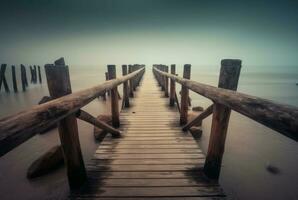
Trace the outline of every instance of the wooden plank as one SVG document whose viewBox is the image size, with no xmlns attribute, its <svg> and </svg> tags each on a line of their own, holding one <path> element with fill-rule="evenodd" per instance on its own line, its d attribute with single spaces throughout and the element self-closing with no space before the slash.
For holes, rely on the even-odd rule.
<svg viewBox="0 0 298 200">
<path fill-rule="evenodd" d="M 123 145 L 120 144 L 116 145 L 101 145 L 100 144 L 99 149 L 108 148 L 121 149 L 119 148 L 126 149 L 139 149 L 146 148 L 153 149 L 151 148 L 164 149 L 173 149 L 177 148 L 182 149 L 180 148 L 187 149 L 197 149 L 198 147 L 198 145 L 175 145 L 157 145 L 153 144 L 149 145 Z"/>
<path fill-rule="evenodd" d="M 166 158 L 144 159 L 135 158 L 133 159 L 113 159 L 107 158 L 109 159 L 94 159 L 89 162 L 89 165 L 94 165 L 92 164 L 97 163 L 105 165 L 109 164 L 114 165 L 149 165 L 147 164 L 154 165 L 175 165 L 194 164 L 203 164 L 204 162 L 204 158 L 172 158 L 174 159 Z"/>
<path fill-rule="evenodd" d="M 201 153 L 203 152 L 201 150 L 197 148 L 193 149 L 156 149 L 146 149 L 142 148 L 144 149 L 138 149 L 137 151 L 134 149 L 98 149 L 97 148 L 96 153 L 115 153 L 122 154 L 120 153 L 127 154 L 132 154 L 130 153 L 139 154 L 144 154 L 149 153 L 151 154 L 163 152 L 161 153 L 165 154 L 171 153 L 173 154 L 177 154 L 182 153 L 187 154 L 194 153 L 192 154 Z"/>
<path fill-rule="evenodd" d="M 125 200 L 162 200 L 226 200 L 226 197 L 217 196 L 207 197 L 186 197 L 128 197 L 112 198 L 98 197 L 90 195 L 89 197 L 85 196 L 79 197 L 75 197 L 71 196 L 70 198 L 72 199 L 79 200 L 110 200 L 114 199 Z"/>
<path fill-rule="evenodd" d="M 190 178 L 182 178 L 180 179 L 149 179 L 151 180 L 143 179 L 103 179 L 99 181 L 95 181 L 92 179 L 90 179 L 94 181 L 90 181 L 87 186 L 90 187 L 103 187 L 101 186 L 108 187 L 124 187 L 122 186 L 129 187 L 185 187 L 206 186 L 218 186 L 218 183 L 215 182 L 201 181 L 200 182 Z"/>
<path fill-rule="evenodd" d="M 160 159 L 162 158 L 167 159 L 174 158 L 172 159 L 179 158 L 194 158 L 201 159 L 199 158 L 204 158 L 206 157 L 202 154 L 161 154 L 163 153 L 157 154 L 158 153 L 152 154 L 148 153 L 144 154 L 138 153 L 140 154 L 132 154 L 134 153 L 129 154 L 125 154 L 109 153 L 97 153 L 93 156 L 97 159 Z"/>
<path fill-rule="evenodd" d="M 92 188 L 88 187 L 84 190 L 80 191 L 80 195 L 83 196 L 88 196 L 91 192 L 91 196 L 110 197 L 131 197 L 133 193 L 134 198 L 135 197 L 156 197 L 187 196 L 193 197 L 194 196 L 217 196 L 221 195 L 224 196 L 224 194 L 221 188 L 216 186 L 211 187 L 207 187 L 201 186 L 203 187 L 116 187 L 104 187 Z"/>
</svg>

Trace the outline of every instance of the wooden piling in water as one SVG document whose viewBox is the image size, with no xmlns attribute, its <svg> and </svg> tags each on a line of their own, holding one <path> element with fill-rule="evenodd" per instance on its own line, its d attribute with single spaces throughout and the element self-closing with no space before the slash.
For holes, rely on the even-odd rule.
<svg viewBox="0 0 298 200">
<path fill-rule="evenodd" d="M 7 65 L 6 64 L 2 64 L 1 66 L 0 75 L 0 90 L 1 92 L 2 82 L 4 87 L 4 88 L 6 92 L 10 92 L 6 79 L 5 74 L 6 69 Z"/>
<path fill-rule="evenodd" d="M 188 88 L 182 85 L 181 90 L 181 104 L 180 121 L 180 125 L 183 125 L 187 123 L 188 119 L 188 106 L 189 90 Z M 185 66 L 184 64 L 183 78 L 188 79 L 190 79 L 191 70 L 191 66 L 190 64 L 186 64 Z"/>
<path fill-rule="evenodd" d="M 123 83 L 123 99 L 122 108 L 126 107 L 126 108 L 130 106 L 129 99 L 129 92 L 128 81 L 127 81 Z M 127 65 L 122 65 L 122 74 L 123 76 L 127 75 L 128 71 L 127 70 Z"/>
<path fill-rule="evenodd" d="M 12 76 L 13 86 L 14 92 L 18 92 L 17 82 L 16 77 L 15 67 L 13 64 L 11 67 Z"/>
<path fill-rule="evenodd" d="M 24 65 L 21 64 L 21 76 L 22 90 L 25 91 L 26 90 L 26 86 L 28 85 L 26 74 L 26 70 Z"/>
<path fill-rule="evenodd" d="M 223 105 L 218 103 L 214 103 L 213 108 L 213 114 L 209 144 L 206 160 L 204 167 L 204 171 L 207 176 L 212 179 L 217 179 L 219 178 L 222 160 L 225 145 L 225 141 L 227 132 L 231 109 Z M 238 83 L 241 67 L 241 60 L 226 59 L 221 61 L 221 68 L 218 87 L 231 90 L 237 90 Z"/>
<path fill-rule="evenodd" d="M 118 127 L 120 126 L 119 109 L 118 94 L 117 87 L 116 87 L 112 89 L 111 90 L 111 105 L 112 121 L 112 125 L 117 128 Z M 116 66 L 114 65 L 108 65 L 108 71 L 109 79 L 111 80 L 116 78 Z"/>
<path fill-rule="evenodd" d="M 169 103 L 172 108 L 175 104 L 175 96 L 176 90 L 175 81 L 171 79 L 170 82 L 170 95 L 169 102 L 171 103 Z M 171 66 L 171 74 L 174 74 L 175 76 L 176 71 L 175 66 L 173 63 Z"/>
<path fill-rule="evenodd" d="M 39 79 L 39 83 L 42 83 L 42 79 L 41 74 L 40 66 L 38 66 L 38 73 Z"/>
<path fill-rule="evenodd" d="M 71 189 L 76 189 L 80 187 L 85 181 L 87 176 L 81 151 L 79 138 L 78 133 L 78 129 L 77 122 L 75 114 L 73 114 L 61 120 L 58 127 L 61 143 L 63 151 L 64 159 L 66 166 L 69 184 Z M 54 63 L 56 65 L 50 64 L 46 65 L 45 69 L 49 91 L 52 98 L 58 98 L 65 95 L 72 93 L 68 67 L 69 66 L 65 66 L 64 59 L 60 59 Z"/>
<path fill-rule="evenodd" d="M 34 84 L 38 83 L 37 82 L 37 69 L 35 64 L 33 67 L 34 80 Z"/>
</svg>

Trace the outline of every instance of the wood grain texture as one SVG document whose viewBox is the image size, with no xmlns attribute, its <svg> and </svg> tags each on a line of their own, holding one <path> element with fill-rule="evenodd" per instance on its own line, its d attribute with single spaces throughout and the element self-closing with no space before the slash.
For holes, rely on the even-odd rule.
<svg viewBox="0 0 298 200">
<path fill-rule="evenodd" d="M 78 127 L 76 117 L 74 113 L 62 119 L 58 124 L 58 130 L 60 138 L 62 150 L 63 152 L 64 162 L 66 166 L 68 181 L 70 189 L 76 189 L 82 186 L 86 179 L 86 172 L 81 150 L 79 137 L 78 132 Z M 68 66 L 63 65 L 64 63 L 64 59 L 62 65 L 47 65 L 45 68 L 47 79 L 47 83 L 50 95 L 53 99 L 61 97 L 68 94 L 72 93 L 70 80 Z"/>
</svg>

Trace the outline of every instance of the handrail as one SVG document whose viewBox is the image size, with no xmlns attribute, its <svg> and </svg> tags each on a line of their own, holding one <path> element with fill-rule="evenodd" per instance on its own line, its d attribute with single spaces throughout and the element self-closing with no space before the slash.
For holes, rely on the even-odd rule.
<svg viewBox="0 0 298 200">
<path fill-rule="evenodd" d="M 64 118 L 76 112 L 81 108 L 93 100 L 106 90 L 110 90 L 123 83 L 137 76 L 143 72 L 146 69 L 144 67 L 125 76 L 120 77 L 112 80 L 107 81 L 102 84 L 86 89 L 58 98 L 43 104 L 34 106 L 29 109 L 20 112 L 16 114 L 0 119 L 0 156 L 4 155 L 8 152 L 24 142 L 33 136 L 37 133 L 42 129 L 49 127 Z"/>
<path fill-rule="evenodd" d="M 153 70 L 161 75 L 165 76 L 177 82 L 191 90 L 217 103 L 222 104 L 233 110 L 238 112 L 280 133 L 298 142 L 298 108 L 294 106 L 280 104 L 275 102 L 242 93 L 230 90 L 215 87 L 179 77 L 175 75 L 158 70 L 155 66 Z"/>
</svg>

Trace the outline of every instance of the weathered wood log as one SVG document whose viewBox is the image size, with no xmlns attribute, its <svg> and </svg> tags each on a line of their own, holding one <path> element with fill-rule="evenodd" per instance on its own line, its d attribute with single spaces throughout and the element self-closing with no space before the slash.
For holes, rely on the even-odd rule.
<svg viewBox="0 0 298 200">
<path fill-rule="evenodd" d="M 181 93 L 181 104 L 180 121 L 180 125 L 183 125 L 187 123 L 188 122 L 187 115 L 188 117 L 187 111 L 188 113 L 188 105 L 189 91 L 187 87 L 183 85 L 182 84 Z M 188 79 L 190 79 L 191 67 L 191 65 L 187 64 L 185 66 L 184 64 L 183 78 Z"/>
<path fill-rule="evenodd" d="M 62 149 L 60 145 L 59 145 L 52 147 L 50 150 L 41 156 L 30 165 L 27 171 L 27 178 L 32 179 L 49 173 L 56 169 L 57 169 L 63 165 L 64 161 Z"/>
<path fill-rule="evenodd" d="M 87 176 L 81 150 L 79 138 L 78 133 L 78 128 L 75 113 L 60 120 L 58 127 L 60 139 L 64 157 L 64 161 L 66 166 L 69 186 L 71 190 L 81 187 L 85 181 Z M 64 65 L 46 65 L 45 68 L 46 73 L 49 92 L 52 98 L 58 98 L 68 94 L 72 93 L 70 80 L 68 66 Z M 63 62 L 60 64 L 64 64 L 64 60 Z"/>
<path fill-rule="evenodd" d="M 46 129 L 40 130 L 39 134 L 43 134 L 55 128 L 57 128 L 58 124 L 59 123 L 56 123 L 49 127 L 44 128 Z M 46 103 L 54 99 L 49 96 L 44 96 L 38 103 L 39 105 L 42 104 Z"/>
<path fill-rule="evenodd" d="M 113 88 L 132 78 L 143 71 L 143 68 L 126 76 L 117 78 L 110 81 L 107 81 L 102 84 L 83 90 L 55 99 L 47 103 L 40 105 L 34 106 L 29 109 L 23 111 L 7 117 L 0 119 L 0 156 L 2 156 L 17 146 L 21 144 L 33 136 L 38 133 L 43 129 L 52 125 L 56 123 L 62 119 L 76 112 L 81 108 L 102 94 L 103 91 L 112 89 Z"/>
<path fill-rule="evenodd" d="M 111 90 L 111 109 L 112 119 L 112 123 L 114 127 L 119 127 L 120 125 L 119 108 L 119 106 L 117 86 L 112 89 Z M 108 72 L 110 80 L 115 79 L 116 77 L 116 66 L 114 65 L 108 65 Z"/>
<path fill-rule="evenodd" d="M 39 79 L 39 83 L 42 83 L 42 78 L 41 73 L 40 66 L 38 66 L 38 73 Z"/>
<path fill-rule="evenodd" d="M 109 133 L 111 133 L 113 137 L 119 137 L 121 136 L 121 132 L 120 131 L 116 129 L 104 122 L 97 119 L 90 114 L 85 111 L 84 111 L 80 109 L 76 114 L 77 118 L 78 118 L 95 126 L 108 132 Z"/>
<path fill-rule="evenodd" d="M 11 68 L 12 76 L 13 86 L 14 92 L 18 92 L 18 90 L 16 76 L 15 66 L 12 65 Z"/>
<path fill-rule="evenodd" d="M 214 103 L 213 108 L 213 115 L 208 150 L 204 167 L 204 171 L 207 176 L 212 179 L 218 179 L 220 174 L 222 159 L 224 152 L 225 142 L 229 121 L 231 110 L 230 108 L 218 103 Z M 221 88 L 233 90 L 237 90 L 241 67 L 241 60 L 234 60 L 228 59 L 221 61 L 221 67 L 218 87 Z"/>
<path fill-rule="evenodd" d="M 129 92 L 128 81 L 127 81 L 123 83 L 123 95 L 122 108 L 126 108 L 130 106 L 129 99 Z M 123 76 L 127 75 L 128 71 L 127 69 L 127 65 L 122 65 L 122 74 Z"/>
<path fill-rule="evenodd" d="M 170 80 L 170 95 L 169 102 L 170 100 L 170 105 L 172 108 L 175 104 L 175 96 L 176 90 L 175 81 L 171 79 Z M 175 66 L 173 63 L 171 66 L 171 74 L 174 74 L 175 76 L 176 72 Z"/>
<path fill-rule="evenodd" d="M 1 92 L 2 82 L 4 87 L 4 88 L 6 92 L 10 92 L 6 79 L 5 74 L 6 69 L 7 65 L 6 64 L 2 64 L 1 66 L 0 77 L 0 90 Z"/>
<path fill-rule="evenodd" d="M 206 118 L 212 114 L 213 110 L 213 104 L 210 106 L 204 111 L 194 119 L 185 125 L 182 130 L 185 131 L 186 131 L 191 128 L 191 127 L 196 125 L 201 124 L 202 120 Z"/>
<path fill-rule="evenodd" d="M 272 101 L 249 95 L 238 92 L 207 85 L 186 79 L 170 74 L 166 74 L 168 77 L 185 86 L 191 90 L 217 103 L 222 104 L 262 124 L 272 129 L 277 131 L 286 136 L 298 142 L 298 108 L 294 106 L 276 103 Z M 161 74 L 165 74 L 165 73 L 155 68 L 154 69 L 156 72 Z"/>
</svg>

